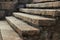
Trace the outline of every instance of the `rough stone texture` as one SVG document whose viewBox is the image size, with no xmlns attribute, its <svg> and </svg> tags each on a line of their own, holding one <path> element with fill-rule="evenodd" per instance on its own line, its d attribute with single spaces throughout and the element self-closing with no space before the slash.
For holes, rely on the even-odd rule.
<svg viewBox="0 0 60 40">
<path fill-rule="evenodd" d="M 22 40 L 22 38 L 20 38 L 18 34 L 14 31 L 6 21 L 0 21 L 0 25 L 1 35 L 0 36 L 2 36 L 2 39 L 5 40 Z"/>
<path fill-rule="evenodd" d="M 23 37 L 25 40 L 28 39 L 28 40 L 30 39 L 33 40 L 33 39 L 37 39 L 38 40 L 40 38 L 40 29 L 31 26 L 22 21 L 17 19 L 15 17 L 6 17 L 7 20 L 12 27 L 20 36 Z M 32 38 L 32 39 L 31 38 Z"/>
<path fill-rule="evenodd" d="M 55 24 L 56 20 L 51 18 L 42 17 L 40 16 L 32 15 L 21 13 L 13 13 L 14 16 L 27 22 L 30 24 L 37 26 L 50 26 Z"/>
<path fill-rule="evenodd" d="M 60 16 L 60 12 L 59 14 L 60 10 L 58 9 L 30 9 L 24 8 L 20 8 L 20 11 L 23 12 L 31 14 L 35 14 L 45 16 L 49 16 L 53 17 Z"/>
<path fill-rule="evenodd" d="M 59 33 L 55 32 L 53 35 L 53 39 L 51 40 L 60 40 L 60 31 Z"/>
<path fill-rule="evenodd" d="M 33 0 L 33 2 L 43 2 L 52 1 L 56 1 L 54 0 Z"/>
<path fill-rule="evenodd" d="M 54 0 L 19 0 L 19 3 L 34 3 L 43 2 L 52 1 L 56 1 Z"/>
<path fill-rule="evenodd" d="M 60 1 L 55 1 L 57 2 L 49 2 L 43 3 L 31 4 L 26 4 L 26 7 L 38 7 L 42 8 L 47 7 L 45 8 L 52 7 L 54 8 L 55 7 L 60 7 L 59 3 L 60 5 Z"/>
<path fill-rule="evenodd" d="M 0 30 L 0 40 L 2 40 L 1 29 Z"/>
<path fill-rule="evenodd" d="M 0 18 L 6 17 L 5 16 L 5 11 L 4 10 L 0 10 Z"/>
<path fill-rule="evenodd" d="M 14 1 L 4 1 L 0 2 L 1 8 L 0 9 L 5 9 L 10 10 L 8 9 L 13 9 L 15 5 L 17 2 L 17 0 L 12 0 Z"/>
</svg>

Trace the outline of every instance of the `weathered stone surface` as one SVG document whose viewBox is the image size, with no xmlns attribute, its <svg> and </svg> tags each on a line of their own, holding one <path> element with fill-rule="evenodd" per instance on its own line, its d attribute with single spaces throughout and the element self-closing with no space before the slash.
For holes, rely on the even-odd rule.
<svg viewBox="0 0 60 40">
<path fill-rule="evenodd" d="M 60 40 L 60 31 L 59 33 L 55 32 L 53 36 L 53 39 L 51 40 Z"/>
<path fill-rule="evenodd" d="M 34 3 L 43 2 L 54 1 L 56 0 L 18 0 L 19 3 Z"/>
<path fill-rule="evenodd" d="M 5 16 L 5 11 L 4 10 L 0 10 L 0 18 L 6 17 Z"/>
<path fill-rule="evenodd" d="M 10 1 L 8 0 L 6 1 L 4 1 L 0 2 L 1 8 L 0 9 L 9 9 L 7 10 L 11 9 L 14 9 L 14 7 L 17 2 L 17 0 Z"/>
<path fill-rule="evenodd" d="M 1 33 L 0 38 L 2 35 L 2 40 L 23 40 L 23 39 L 19 37 L 19 36 L 10 26 L 6 21 L 0 21 L 0 28 L 1 32 L 0 30 Z"/>
<path fill-rule="evenodd" d="M 52 1 L 56 1 L 54 0 L 33 0 L 33 2 L 43 2 Z"/>
<path fill-rule="evenodd" d="M 0 40 L 2 40 L 1 29 L 0 30 Z"/>
<path fill-rule="evenodd" d="M 30 40 L 30 38 L 39 40 L 37 38 L 40 38 L 39 35 L 40 37 L 40 29 L 33 27 L 20 20 L 19 20 L 14 17 L 6 17 L 7 20 L 12 27 L 21 37 L 25 38 L 29 38 Z M 36 38 L 34 37 L 38 37 Z"/>
<path fill-rule="evenodd" d="M 60 16 L 60 12 L 59 14 L 60 10 L 58 9 L 30 9 L 24 8 L 20 8 L 20 11 L 31 14 L 43 15 L 41 16 L 45 15 L 43 16 L 49 16 L 53 17 Z"/>
<path fill-rule="evenodd" d="M 43 3 L 31 4 L 26 4 L 26 7 L 40 7 L 38 8 L 42 7 L 41 8 L 47 7 L 45 8 L 50 7 L 60 7 L 59 3 L 60 5 L 60 1 L 55 1 L 57 2 L 49 2 Z"/>
<path fill-rule="evenodd" d="M 33 25 L 38 26 L 50 26 L 55 24 L 56 20 L 51 18 L 42 17 L 40 16 L 32 15 L 21 13 L 13 13 L 14 16 L 23 20 Z"/>
</svg>

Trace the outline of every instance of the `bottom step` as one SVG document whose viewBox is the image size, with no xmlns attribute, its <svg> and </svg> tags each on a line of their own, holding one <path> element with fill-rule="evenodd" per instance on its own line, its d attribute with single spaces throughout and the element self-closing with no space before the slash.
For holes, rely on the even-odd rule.
<svg viewBox="0 0 60 40">
<path fill-rule="evenodd" d="M 16 32 L 25 39 L 32 40 L 38 40 L 40 37 L 40 29 L 33 27 L 22 21 L 18 19 L 15 19 L 17 18 L 10 16 L 12 17 L 6 17 L 6 19 L 8 22 Z M 23 35 L 21 35 L 21 34 L 22 34 Z"/>
<path fill-rule="evenodd" d="M 1 29 L 0 32 L 0 40 L 3 40 L 1 32 Z"/>
<path fill-rule="evenodd" d="M 0 26 L 2 38 L 4 40 L 22 40 L 18 35 L 10 26 L 6 21 L 0 21 Z"/>
</svg>

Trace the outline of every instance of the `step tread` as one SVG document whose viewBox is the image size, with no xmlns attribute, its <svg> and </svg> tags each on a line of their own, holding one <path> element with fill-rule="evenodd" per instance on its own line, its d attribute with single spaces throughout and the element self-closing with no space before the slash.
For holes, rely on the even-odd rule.
<svg viewBox="0 0 60 40">
<path fill-rule="evenodd" d="M 0 26 L 2 27 L 0 27 L 3 40 L 22 40 L 18 35 L 10 26 L 6 21 L 0 21 Z"/>
<path fill-rule="evenodd" d="M 26 17 L 33 19 L 42 20 L 55 20 L 55 19 L 43 17 L 41 16 L 32 15 L 21 13 L 12 13 L 14 14 Z"/>
<path fill-rule="evenodd" d="M 42 3 L 30 4 L 26 4 L 26 7 L 60 7 L 59 3 L 60 5 L 60 1 L 55 1 L 57 2 L 50 2 Z"/>
<path fill-rule="evenodd" d="M 39 39 L 40 33 L 40 29 L 38 28 L 34 28 L 36 27 L 31 26 L 24 22 L 23 21 L 11 16 L 12 17 L 6 17 L 6 19 L 8 22 L 12 27 L 19 35 L 21 37 L 24 39 L 24 38 L 29 40 L 30 39 L 32 38 L 33 39 L 37 39 L 34 37 L 38 37 L 38 39 Z M 28 39 L 29 36 L 31 38 Z M 39 35 L 39 36 L 38 36 L 38 35 Z"/>
<path fill-rule="evenodd" d="M 13 24 L 17 26 L 17 28 L 21 30 L 22 31 L 29 31 L 36 30 L 40 30 L 31 26 L 26 23 L 22 22 L 24 21 L 19 20 L 14 17 L 6 17 L 6 19 L 13 23 Z"/>
<path fill-rule="evenodd" d="M 48 18 L 40 16 L 32 15 L 27 14 L 23 13 L 14 12 L 13 15 L 18 18 L 23 20 L 24 21 L 25 21 L 31 24 L 31 23 L 36 26 L 42 25 L 43 26 L 53 25 L 52 24 L 52 23 L 55 24 L 56 20 L 57 19 L 52 18 Z M 46 24 L 47 25 L 45 25 L 45 24 Z"/>
<path fill-rule="evenodd" d="M 59 11 L 60 13 L 60 10 L 58 9 L 32 9 L 24 8 L 20 8 L 20 11 L 23 12 L 33 14 L 45 15 L 56 16 L 60 16 L 59 14 L 60 14 Z"/>
<path fill-rule="evenodd" d="M 52 1 L 56 1 L 54 0 L 33 0 L 33 4 L 35 2 L 43 2 Z"/>
</svg>

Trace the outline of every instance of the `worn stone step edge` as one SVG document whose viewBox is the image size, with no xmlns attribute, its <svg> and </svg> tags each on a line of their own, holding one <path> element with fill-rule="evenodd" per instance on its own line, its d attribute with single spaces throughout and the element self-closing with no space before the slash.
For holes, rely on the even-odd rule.
<svg viewBox="0 0 60 40">
<path fill-rule="evenodd" d="M 30 34 L 30 36 L 34 36 L 36 35 L 34 34 L 39 35 L 40 31 L 40 29 L 33 27 L 20 20 L 19 20 L 14 17 L 6 17 L 6 19 L 8 22 L 17 33 L 22 37 L 24 37 L 21 35 L 26 35 L 26 33 L 29 37 Z M 24 29 L 23 30 L 23 28 L 24 28 Z M 30 29 L 29 30 L 29 28 L 30 28 Z M 35 32 L 36 32 L 36 33 L 35 34 Z"/>
<path fill-rule="evenodd" d="M 59 3 L 60 5 L 60 1 L 55 1 L 57 2 L 50 2 L 42 3 L 30 4 L 26 4 L 26 7 L 60 7 Z"/>
<path fill-rule="evenodd" d="M 14 16 L 27 22 L 30 24 L 37 26 L 41 26 L 39 25 L 46 26 L 50 26 L 54 24 L 55 24 L 56 20 L 57 19 L 43 17 L 41 16 L 32 15 L 21 13 L 15 13 L 17 12 L 13 13 Z"/>
<path fill-rule="evenodd" d="M 20 8 L 20 11 L 23 12 L 27 13 L 32 14 L 42 15 L 55 17 L 55 16 L 60 16 L 59 13 L 60 15 L 59 11 L 60 13 L 60 10 L 58 9 L 30 9 L 24 8 Z"/>
</svg>

